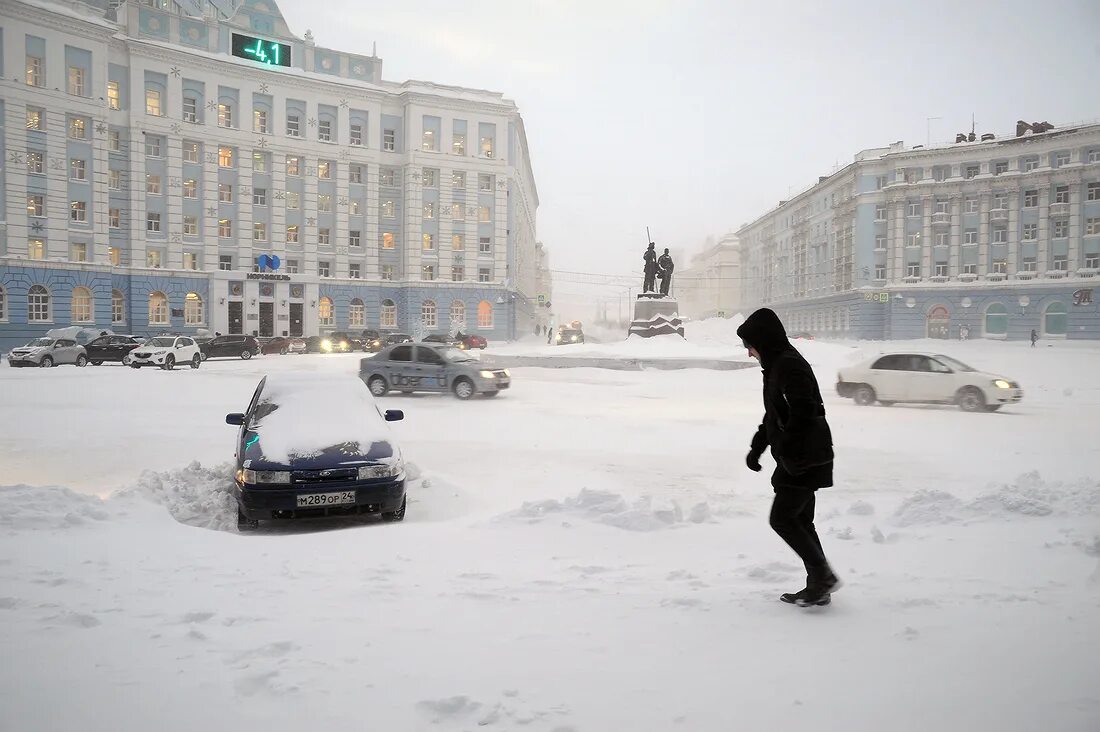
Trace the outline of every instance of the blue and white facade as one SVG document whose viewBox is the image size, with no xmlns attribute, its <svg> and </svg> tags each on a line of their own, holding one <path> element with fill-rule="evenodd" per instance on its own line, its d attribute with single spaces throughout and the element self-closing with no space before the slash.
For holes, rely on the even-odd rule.
<svg viewBox="0 0 1100 732">
<path fill-rule="evenodd" d="M 398 84 L 382 80 L 382 61 L 373 53 L 337 52 L 293 35 L 272 0 L 91 0 L 62 4 L 39 0 L 9 0 L 0 7 L 0 314 L 0 351 L 57 327 L 80 325 L 136 333 L 215 331 L 260 335 L 311 335 L 338 330 L 447 331 L 453 321 L 494 341 L 531 331 L 537 319 L 535 226 L 538 201 L 522 118 L 513 102 L 496 93 L 413 81 Z M 282 49 L 279 66 L 233 55 L 233 34 L 246 35 Z M 278 268 L 258 266 L 260 256 L 278 257 Z"/>
<path fill-rule="evenodd" d="M 928 148 L 906 148 L 901 144 L 859 152 L 854 162 L 739 230 L 742 248 L 744 309 L 769 306 L 781 315 L 791 331 L 807 331 L 825 336 L 869 339 L 960 338 L 1024 339 L 1034 330 L 1044 338 L 1100 339 L 1100 276 L 1100 124 Z"/>
</svg>

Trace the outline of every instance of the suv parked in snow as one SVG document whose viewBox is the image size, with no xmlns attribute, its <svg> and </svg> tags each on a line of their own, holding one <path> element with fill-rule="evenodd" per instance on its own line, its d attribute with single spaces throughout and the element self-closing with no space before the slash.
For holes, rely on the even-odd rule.
<svg viewBox="0 0 1100 732">
<path fill-rule="evenodd" d="M 458 398 L 464 400 L 480 393 L 488 397 L 496 396 L 501 390 L 510 388 L 510 373 L 505 369 L 489 369 L 482 367 L 478 358 L 459 349 L 445 345 L 422 343 L 390 345 L 374 356 L 361 359 L 359 375 L 375 397 L 383 396 L 391 390 L 397 390 L 407 394 L 416 391 L 445 392 L 450 391 Z"/>
<path fill-rule="evenodd" d="M 222 335 L 200 344 L 201 358 L 205 360 L 211 358 L 238 358 L 247 360 L 261 352 L 261 347 L 257 339 L 251 336 L 237 335 Z"/>
<path fill-rule="evenodd" d="M 122 363 L 127 355 L 142 344 L 142 340 L 133 336 L 121 335 L 105 335 L 97 338 L 88 343 L 85 347 L 87 357 L 92 365 L 98 366 L 105 362 L 115 362 Z"/>
<path fill-rule="evenodd" d="M 33 366 L 40 367 L 50 367 L 63 364 L 72 364 L 83 367 L 89 362 L 84 347 L 78 344 L 75 340 L 63 338 L 57 339 L 45 337 L 32 340 L 25 346 L 13 349 L 8 356 L 9 365 L 13 367 Z"/>
<path fill-rule="evenodd" d="M 199 347 L 192 338 L 183 336 L 159 336 L 149 340 L 126 356 L 122 362 L 136 369 L 145 366 L 158 366 L 166 370 L 172 370 L 175 365 L 189 365 L 194 369 L 198 369 L 202 361 Z"/>
<path fill-rule="evenodd" d="M 898 402 L 956 404 L 965 411 L 996 411 L 1004 405 L 1021 401 L 1022 393 L 1019 384 L 1004 377 L 976 370 L 960 361 L 941 354 L 911 353 L 896 353 L 882 355 L 856 366 L 839 370 L 836 388 L 841 397 L 851 397 L 858 405 L 870 405 L 877 401 L 887 407 Z"/>
</svg>

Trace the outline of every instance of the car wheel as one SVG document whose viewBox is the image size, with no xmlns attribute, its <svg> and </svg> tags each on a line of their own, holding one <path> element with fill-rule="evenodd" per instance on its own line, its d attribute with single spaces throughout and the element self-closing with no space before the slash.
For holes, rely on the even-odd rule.
<svg viewBox="0 0 1100 732">
<path fill-rule="evenodd" d="M 201 352 L 200 351 L 200 356 L 202 361 L 204 361 L 208 359 L 208 354 Z"/>
<path fill-rule="evenodd" d="M 868 385 L 864 384 L 858 387 L 855 391 L 853 398 L 856 404 L 862 406 L 868 406 L 873 404 L 876 400 L 876 395 L 874 389 Z"/>
<path fill-rule="evenodd" d="M 455 396 L 461 400 L 466 400 L 471 398 L 475 392 L 474 384 L 467 378 L 460 378 L 455 383 L 453 389 Z"/>
<path fill-rule="evenodd" d="M 252 352 L 248 350 L 244 350 L 240 355 L 241 360 L 249 360 L 252 356 Z"/>
<path fill-rule="evenodd" d="M 389 391 L 389 387 L 385 379 L 380 376 L 373 376 L 368 381 L 368 387 L 374 397 L 384 396 Z"/>
<path fill-rule="evenodd" d="M 199 355 L 196 354 L 192 359 L 190 363 L 192 369 L 199 369 L 202 361 Z"/>
<path fill-rule="evenodd" d="M 100 360 L 94 360 L 90 362 L 93 366 L 100 366 L 103 362 Z"/>
<path fill-rule="evenodd" d="M 958 406 L 964 411 L 970 412 L 983 411 L 986 407 L 984 394 L 978 389 L 973 387 L 967 387 L 959 391 L 956 400 Z"/>
<path fill-rule="evenodd" d="M 999 404 L 992 405 L 985 405 L 985 412 L 995 412 L 999 410 L 1003 405 Z"/>
<path fill-rule="evenodd" d="M 48 368 L 53 367 L 54 363 L 51 357 L 46 356 L 42 358 L 39 364 L 39 368 Z"/>
<path fill-rule="evenodd" d="M 88 360 L 85 355 L 82 354 L 78 356 L 75 366 L 82 368 L 88 364 Z"/>
<path fill-rule="evenodd" d="M 255 530 L 259 527 L 259 521 L 255 519 L 248 519 L 243 513 L 239 507 L 238 508 L 237 527 L 240 532 Z"/>
<path fill-rule="evenodd" d="M 165 360 L 163 367 L 164 370 L 173 370 L 175 363 L 175 359 L 173 355 L 168 355 Z"/>
<path fill-rule="evenodd" d="M 288 349 L 284 347 L 280 349 L 279 353 L 284 356 L 288 354 Z"/>
<path fill-rule="evenodd" d="M 896 403 L 892 401 L 881 401 L 880 399 L 879 403 L 883 406 L 888 407 L 892 406 Z"/>
<path fill-rule="evenodd" d="M 486 397 L 494 397 L 498 395 L 500 391 L 487 391 L 482 394 Z"/>
<path fill-rule="evenodd" d="M 403 521 L 406 512 L 407 498 L 404 498 L 400 507 L 397 511 L 391 512 L 383 512 L 381 515 L 383 520 L 387 522 L 398 522 Z"/>
<path fill-rule="evenodd" d="M 130 366 L 134 369 L 140 369 L 140 364 L 135 363 L 131 363 Z"/>
</svg>

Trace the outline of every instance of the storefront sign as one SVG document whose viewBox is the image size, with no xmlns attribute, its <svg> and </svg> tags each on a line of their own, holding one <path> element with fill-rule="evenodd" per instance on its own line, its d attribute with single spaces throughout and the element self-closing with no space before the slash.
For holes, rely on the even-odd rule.
<svg viewBox="0 0 1100 732">
<path fill-rule="evenodd" d="M 249 280 L 265 280 L 286 281 L 290 281 L 291 279 L 290 275 L 264 272 L 251 272 L 246 275 Z"/>
<path fill-rule="evenodd" d="M 889 292 L 868 292 L 863 294 L 865 301 L 868 301 L 882 303 L 889 303 L 890 297 Z"/>
<path fill-rule="evenodd" d="M 180 309 L 173 308 L 171 311 L 171 317 L 184 317 L 184 310 Z"/>
</svg>

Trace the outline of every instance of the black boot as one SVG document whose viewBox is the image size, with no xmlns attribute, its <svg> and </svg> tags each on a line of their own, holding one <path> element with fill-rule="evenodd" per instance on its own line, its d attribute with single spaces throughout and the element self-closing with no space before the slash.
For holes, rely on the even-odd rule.
<svg viewBox="0 0 1100 732">
<path fill-rule="evenodd" d="M 809 588 L 806 588 L 796 593 L 785 593 L 780 596 L 780 600 L 785 603 L 794 604 L 805 607 L 810 603 L 803 603 Z M 831 600 L 830 594 L 826 593 L 823 597 L 814 602 L 813 605 L 820 606 L 824 606 L 830 604 Z"/>
<path fill-rule="evenodd" d="M 810 573 L 806 589 L 799 593 L 802 597 L 796 597 L 794 601 L 797 605 L 804 607 L 821 604 L 822 600 L 831 600 L 831 593 L 840 587 L 842 583 L 827 564 L 823 567 Z"/>
</svg>

